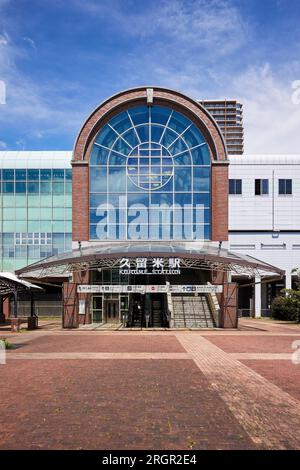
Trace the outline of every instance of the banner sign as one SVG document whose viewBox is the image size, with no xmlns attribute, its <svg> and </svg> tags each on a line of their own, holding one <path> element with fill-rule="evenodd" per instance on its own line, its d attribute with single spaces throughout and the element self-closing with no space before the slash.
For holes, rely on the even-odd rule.
<svg viewBox="0 0 300 470">
<path fill-rule="evenodd" d="M 138 257 L 134 259 L 128 258 L 123 258 L 119 260 L 119 274 L 126 275 L 134 274 L 155 275 L 159 274 L 172 275 L 176 275 L 181 274 L 180 263 L 180 258 L 172 258 L 174 257 L 166 258 L 157 257 L 151 258 L 142 257 Z"/>
<path fill-rule="evenodd" d="M 89 293 L 93 294 L 102 293 L 139 293 L 143 294 L 148 293 L 220 293 L 224 290 L 222 285 L 87 285 L 77 285 L 77 293 Z"/>
</svg>

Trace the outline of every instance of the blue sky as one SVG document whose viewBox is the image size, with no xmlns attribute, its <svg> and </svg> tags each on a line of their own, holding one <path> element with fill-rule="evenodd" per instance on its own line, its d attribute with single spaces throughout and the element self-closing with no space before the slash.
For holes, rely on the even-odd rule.
<svg viewBox="0 0 300 470">
<path fill-rule="evenodd" d="M 107 97 L 123 89 L 141 85 L 158 85 L 177 89 L 195 98 L 239 98 L 244 104 L 245 138 L 246 151 L 250 153 L 300 153 L 300 105 L 292 102 L 292 82 L 300 79 L 300 0 L 57 0 L 0 0 L 0 80 L 5 81 L 7 93 L 5 105 L 0 105 L 0 149 L 72 149 L 74 140 L 83 121 L 95 106 Z"/>
</svg>

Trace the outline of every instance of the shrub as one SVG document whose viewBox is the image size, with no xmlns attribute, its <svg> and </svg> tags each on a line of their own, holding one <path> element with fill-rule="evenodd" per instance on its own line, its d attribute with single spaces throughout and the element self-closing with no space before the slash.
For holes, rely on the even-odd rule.
<svg viewBox="0 0 300 470">
<path fill-rule="evenodd" d="M 300 291 L 295 291 L 291 290 L 283 290 L 288 295 L 276 297 L 273 301 L 271 307 L 271 314 L 273 319 L 292 321 L 300 322 Z"/>
<path fill-rule="evenodd" d="M 13 349 L 13 345 L 6 339 L 2 339 L 1 341 L 3 341 L 5 348 L 6 349 Z"/>
</svg>

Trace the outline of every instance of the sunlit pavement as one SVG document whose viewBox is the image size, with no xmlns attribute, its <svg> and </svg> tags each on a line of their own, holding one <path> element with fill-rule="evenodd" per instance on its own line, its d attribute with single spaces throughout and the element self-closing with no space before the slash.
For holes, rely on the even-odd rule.
<svg viewBox="0 0 300 470">
<path fill-rule="evenodd" d="M 0 328 L 0 338 L 6 337 L 16 348 L 7 351 L 7 363 L 1 365 L 0 400 L 0 411 L 2 426 L 0 449 L 248 449 L 295 449 L 300 447 L 300 358 L 295 341 L 300 341 L 300 326 L 266 320 L 243 319 L 240 323 L 240 330 L 200 331 L 63 331 L 58 322 L 45 322 L 38 331 L 11 334 L 6 328 Z"/>
</svg>

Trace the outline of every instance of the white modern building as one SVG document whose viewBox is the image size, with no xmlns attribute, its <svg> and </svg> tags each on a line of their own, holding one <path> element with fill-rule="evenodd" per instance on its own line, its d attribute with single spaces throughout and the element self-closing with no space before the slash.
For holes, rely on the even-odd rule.
<svg viewBox="0 0 300 470">
<path fill-rule="evenodd" d="M 278 291 L 285 287 L 291 289 L 293 282 L 292 270 L 300 265 L 300 155 L 244 155 L 230 157 L 229 176 L 229 249 L 236 252 L 246 254 L 283 269 L 286 273 L 285 282 L 277 284 L 256 280 L 255 289 L 255 295 L 251 295 L 251 287 L 245 289 L 245 296 L 240 289 L 240 310 L 247 314 L 251 310 L 257 316 L 268 314 L 271 300 Z M 246 279 L 239 278 L 239 282 L 248 283 Z"/>
</svg>

